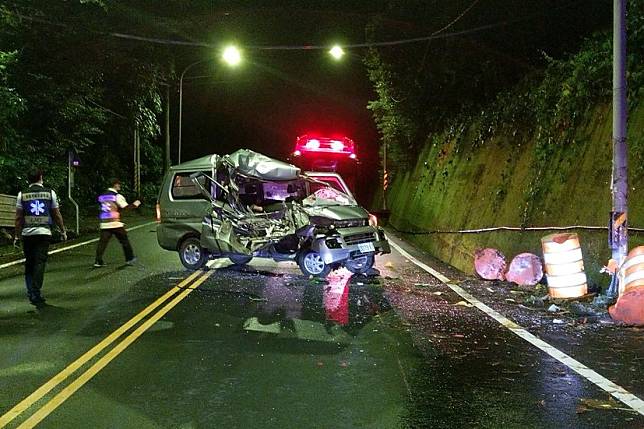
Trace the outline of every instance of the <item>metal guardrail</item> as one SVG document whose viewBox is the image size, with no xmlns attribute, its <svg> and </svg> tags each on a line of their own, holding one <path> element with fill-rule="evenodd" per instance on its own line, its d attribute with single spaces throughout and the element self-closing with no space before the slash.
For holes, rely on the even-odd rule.
<svg viewBox="0 0 644 429">
<path fill-rule="evenodd" d="M 15 224 L 16 202 L 17 197 L 12 195 L 0 194 L 0 227 L 8 227 L 13 228 Z"/>
</svg>

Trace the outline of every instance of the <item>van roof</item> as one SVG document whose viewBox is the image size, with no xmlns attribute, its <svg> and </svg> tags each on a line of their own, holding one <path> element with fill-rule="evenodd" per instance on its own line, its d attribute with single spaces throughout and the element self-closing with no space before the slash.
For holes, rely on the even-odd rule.
<svg viewBox="0 0 644 429">
<path fill-rule="evenodd" d="M 215 154 L 209 155 L 172 166 L 170 171 L 189 171 L 210 170 L 215 167 L 223 161 L 239 172 L 244 175 L 262 180 L 294 180 L 298 178 L 300 174 L 300 168 L 290 164 L 274 159 L 262 154 L 246 149 L 240 149 L 230 154 L 222 156 Z"/>
<path fill-rule="evenodd" d="M 206 169 L 209 170 L 213 168 L 219 161 L 221 157 L 216 154 L 213 154 L 205 156 L 192 160 L 188 161 L 172 166 L 171 170 L 177 171 L 190 170 L 202 170 Z"/>
</svg>

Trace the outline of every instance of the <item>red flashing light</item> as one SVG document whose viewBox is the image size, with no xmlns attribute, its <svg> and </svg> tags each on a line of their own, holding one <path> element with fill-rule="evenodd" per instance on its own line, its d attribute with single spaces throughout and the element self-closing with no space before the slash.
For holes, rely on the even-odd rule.
<svg viewBox="0 0 644 429">
<path fill-rule="evenodd" d="M 331 140 L 331 144 L 330 145 L 332 150 L 339 152 L 343 151 L 344 149 L 344 143 L 338 140 Z"/>
<path fill-rule="evenodd" d="M 297 140 L 294 152 L 293 151 L 294 156 L 300 156 L 307 152 L 325 153 L 342 155 L 350 158 L 351 159 L 356 159 L 355 148 L 354 142 L 347 137 L 336 137 L 334 138 L 313 136 L 309 135 L 301 135 Z"/>
<path fill-rule="evenodd" d="M 306 143 L 305 145 L 306 149 L 311 150 L 316 150 L 320 148 L 320 141 L 316 139 L 309 139 Z"/>
</svg>

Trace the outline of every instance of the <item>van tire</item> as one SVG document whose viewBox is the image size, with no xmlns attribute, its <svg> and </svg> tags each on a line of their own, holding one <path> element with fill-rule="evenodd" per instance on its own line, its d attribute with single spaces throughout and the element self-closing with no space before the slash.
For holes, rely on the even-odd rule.
<svg viewBox="0 0 644 429">
<path fill-rule="evenodd" d="M 241 254 L 232 254 L 228 256 L 229 260 L 235 265 L 243 265 L 247 264 L 252 260 L 252 256 L 249 256 Z"/>
<path fill-rule="evenodd" d="M 315 277 L 324 278 L 331 272 L 331 266 L 323 261 L 321 255 L 317 252 L 310 250 L 302 251 L 297 259 L 298 264 L 301 270 L 306 275 Z"/>
<path fill-rule="evenodd" d="M 209 258 L 208 252 L 201 246 L 199 238 L 195 237 L 188 237 L 182 241 L 179 247 L 179 256 L 181 262 L 186 269 L 194 271 L 200 269 L 205 265 Z"/>
</svg>

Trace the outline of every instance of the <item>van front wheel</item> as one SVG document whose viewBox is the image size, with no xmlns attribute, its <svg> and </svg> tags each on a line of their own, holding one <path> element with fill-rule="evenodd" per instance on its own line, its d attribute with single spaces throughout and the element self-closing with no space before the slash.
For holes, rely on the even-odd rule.
<svg viewBox="0 0 644 429">
<path fill-rule="evenodd" d="M 179 255 L 181 263 L 189 270 L 197 270 L 203 267 L 206 263 L 208 259 L 208 254 L 206 250 L 202 248 L 199 239 L 195 237 L 187 237 L 181 244 L 179 248 Z"/>
<path fill-rule="evenodd" d="M 326 264 L 319 253 L 311 250 L 309 250 L 301 253 L 298 258 L 298 264 L 302 272 L 306 275 L 315 277 L 324 278 L 328 275 L 331 270 L 330 265 Z"/>
</svg>

